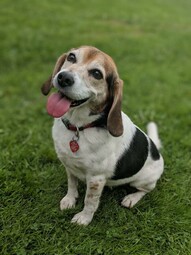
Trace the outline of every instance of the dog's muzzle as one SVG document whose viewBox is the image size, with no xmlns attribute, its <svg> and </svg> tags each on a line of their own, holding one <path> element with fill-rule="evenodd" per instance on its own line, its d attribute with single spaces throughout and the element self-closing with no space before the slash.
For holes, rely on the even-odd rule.
<svg viewBox="0 0 191 255">
<path fill-rule="evenodd" d="M 74 79 L 72 74 L 68 72 L 64 71 L 62 72 L 60 72 L 57 77 L 57 81 L 59 86 L 62 88 L 68 87 L 73 85 L 74 83 Z"/>
</svg>

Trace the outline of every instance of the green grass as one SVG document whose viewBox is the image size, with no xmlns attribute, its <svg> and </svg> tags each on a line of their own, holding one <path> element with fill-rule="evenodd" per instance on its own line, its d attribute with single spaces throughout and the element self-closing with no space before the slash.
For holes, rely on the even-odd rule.
<svg viewBox="0 0 191 255">
<path fill-rule="evenodd" d="M 0 10 L 0 137 L 0 254 L 7 255 L 41 254 L 52 255 L 68 254 L 75 255 L 97 254 L 102 255 L 191 255 L 191 213 L 190 206 L 191 134 L 191 61 L 191 2 L 187 0 L 147 0 L 135 1 L 117 0 L 76 1 L 46 0 L 20 1 L 1 0 Z M 163 145 L 162 153 L 165 159 L 165 171 L 155 190 L 149 194 L 131 211 L 119 206 L 119 201 L 125 194 L 125 189 L 105 190 L 102 197 L 100 206 L 91 224 L 87 227 L 81 227 L 70 223 L 72 216 L 82 208 L 85 188 L 83 184 L 79 185 L 81 196 L 77 208 L 63 212 L 59 211 L 59 202 L 68 189 L 65 172 L 55 155 L 51 135 L 52 120 L 45 112 L 46 99 L 40 93 L 40 85 L 50 74 L 58 56 L 69 49 L 83 44 L 96 46 L 111 55 L 117 63 L 120 75 L 124 82 L 123 109 L 143 130 L 148 121 L 154 120 L 158 123 Z"/>
</svg>

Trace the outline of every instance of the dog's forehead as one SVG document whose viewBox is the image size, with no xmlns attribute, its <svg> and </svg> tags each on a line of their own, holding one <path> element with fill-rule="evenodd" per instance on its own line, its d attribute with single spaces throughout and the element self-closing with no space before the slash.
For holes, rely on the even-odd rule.
<svg viewBox="0 0 191 255">
<path fill-rule="evenodd" d="M 81 60 L 84 64 L 88 64 L 94 61 L 95 62 L 97 62 L 104 67 L 105 71 L 108 73 L 112 72 L 117 70 L 116 66 L 113 60 L 110 56 L 98 49 L 94 47 L 90 46 L 81 46 L 83 47 L 73 49 L 69 52 L 74 51 Z"/>
</svg>

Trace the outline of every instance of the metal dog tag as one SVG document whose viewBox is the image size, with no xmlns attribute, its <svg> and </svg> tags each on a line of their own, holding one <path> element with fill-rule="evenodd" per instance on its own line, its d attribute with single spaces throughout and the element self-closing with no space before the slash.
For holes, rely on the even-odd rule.
<svg viewBox="0 0 191 255">
<path fill-rule="evenodd" d="M 78 151 L 79 149 L 79 145 L 77 141 L 79 140 L 79 129 L 80 128 L 76 127 L 77 131 L 76 129 L 75 135 L 72 139 L 69 144 L 70 146 L 71 151 L 74 153 Z"/>
</svg>

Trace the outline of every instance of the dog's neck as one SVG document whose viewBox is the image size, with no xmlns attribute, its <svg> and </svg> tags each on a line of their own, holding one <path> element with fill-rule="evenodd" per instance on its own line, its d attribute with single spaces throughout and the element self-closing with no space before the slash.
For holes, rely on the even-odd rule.
<svg viewBox="0 0 191 255">
<path fill-rule="evenodd" d="M 68 120 L 71 124 L 76 126 L 79 127 L 84 126 L 93 122 L 97 120 L 102 117 L 102 113 L 94 114 L 92 114 L 89 108 L 84 106 L 85 107 L 73 108 L 73 109 L 71 108 L 63 117 L 63 118 Z"/>
</svg>

